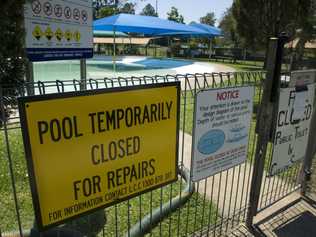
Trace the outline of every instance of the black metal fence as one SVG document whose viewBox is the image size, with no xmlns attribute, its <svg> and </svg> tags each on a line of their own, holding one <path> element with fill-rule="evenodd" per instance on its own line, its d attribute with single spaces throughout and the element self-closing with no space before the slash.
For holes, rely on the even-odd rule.
<svg viewBox="0 0 316 237">
<path fill-rule="evenodd" d="M 233 72 L 229 73 L 194 74 L 145 77 L 90 79 L 86 81 L 56 81 L 38 82 L 34 84 L 25 84 L 16 89 L 3 87 L 0 94 L 2 121 L 0 137 L 0 236 L 8 236 L 9 232 L 18 235 L 30 236 L 30 229 L 36 230 L 34 223 L 34 216 L 22 140 L 19 116 L 17 111 L 16 94 L 22 96 L 55 93 L 65 93 L 69 91 L 94 90 L 101 88 L 107 88 L 131 86 L 177 81 L 181 81 L 181 100 L 179 141 L 179 180 L 169 185 L 73 221 L 51 231 L 60 233 L 57 236 L 89 236 L 222 236 L 227 234 L 245 220 L 249 203 L 249 196 L 257 136 L 255 132 L 256 116 L 260 103 L 265 76 L 265 72 Z M 195 183 L 191 182 L 189 172 L 191 160 L 192 130 L 195 93 L 200 89 L 207 88 L 226 88 L 243 85 L 255 86 L 254 105 L 255 107 L 252 120 L 248 150 L 248 157 L 245 163 Z M 259 210 L 262 210 L 299 187 L 297 181 L 300 169 L 300 163 L 292 168 L 272 177 L 265 172 L 262 186 Z M 268 169 L 272 154 L 271 149 L 266 160 L 266 172 Z"/>
</svg>

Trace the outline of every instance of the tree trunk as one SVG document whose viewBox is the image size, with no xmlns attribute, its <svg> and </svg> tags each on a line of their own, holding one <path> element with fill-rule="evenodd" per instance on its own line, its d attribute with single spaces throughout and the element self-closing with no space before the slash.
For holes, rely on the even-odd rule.
<svg viewBox="0 0 316 237">
<path fill-rule="evenodd" d="M 303 60 L 305 44 L 307 41 L 304 37 L 300 38 L 295 48 L 295 49 L 292 62 L 291 63 L 291 67 L 290 65 L 291 70 L 296 70 L 300 69 L 302 60 Z"/>
</svg>

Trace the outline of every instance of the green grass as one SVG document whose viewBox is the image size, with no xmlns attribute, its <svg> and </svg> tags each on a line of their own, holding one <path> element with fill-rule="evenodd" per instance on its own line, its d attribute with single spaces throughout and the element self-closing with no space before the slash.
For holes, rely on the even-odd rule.
<svg viewBox="0 0 316 237">
<path fill-rule="evenodd" d="M 214 223 L 216 214 L 213 204 L 206 200 L 199 193 L 194 193 L 189 202 L 162 221 L 160 225 L 156 226 L 152 231 L 152 236 L 159 236 L 161 230 L 163 236 L 168 235 L 170 229 L 171 237 L 177 233 L 177 229 L 178 218 L 180 217 L 179 227 L 180 235 L 184 235 L 186 230 L 190 233 L 194 231 L 194 227 L 198 230 L 201 226 L 206 227 L 208 223 L 208 215 L 211 214 L 210 223 Z M 12 160 L 18 200 L 20 211 L 22 226 L 25 231 L 32 227 L 34 218 L 30 191 L 24 155 L 24 151 L 21 133 L 19 129 L 9 130 L 9 142 Z M 7 157 L 4 132 L 0 130 L 0 209 L 0 228 L 2 232 L 13 231 L 18 229 L 9 169 L 9 163 Z M 124 236 L 127 230 L 128 224 L 128 218 L 127 201 L 106 209 L 107 221 L 104 231 L 105 236 L 115 236 L 117 225 L 118 231 L 118 236 Z M 129 200 L 130 212 L 130 227 L 138 222 L 140 218 L 150 213 L 150 204 L 151 196 L 149 192 L 143 195 Z M 179 178 L 179 181 L 171 185 L 165 186 L 162 190 L 162 200 L 161 197 L 161 188 L 152 192 L 152 207 L 156 208 L 160 207 L 160 202 L 164 203 L 169 201 L 171 188 L 172 188 L 172 197 L 178 195 L 181 187 L 183 188 L 184 183 L 181 183 Z M 141 206 L 141 216 L 138 214 Z M 115 210 L 117 207 L 117 220 Z"/>
<path fill-rule="evenodd" d="M 10 138 L 9 143 L 11 153 L 12 165 L 14 173 L 15 184 L 19 208 L 20 208 L 20 214 L 22 222 L 22 226 L 27 229 L 31 227 L 34 219 L 33 210 L 26 166 L 24 155 L 24 151 L 21 134 L 19 130 L 10 130 L 9 133 Z M 6 146 L 4 138 L 4 132 L 0 130 L 0 210 L 0 227 L 2 231 L 6 230 L 10 230 L 17 229 L 17 222 L 12 185 L 8 159 L 7 156 Z"/>
<path fill-rule="evenodd" d="M 250 63 L 240 61 L 236 63 L 221 63 L 227 66 L 231 67 L 238 71 L 258 71 L 263 70 L 263 64 L 262 62 Z"/>
<path fill-rule="evenodd" d="M 224 65 L 231 67 L 238 71 L 259 71 L 263 70 L 263 62 L 259 61 L 242 61 L 238 60 L 236 63 L 224 62 L 219 62 L 212 59 L 206 58 L 193 58 L 192 60 L 204 62 L 208 62 L 213 64 L 217 64 Z"/>
<path fill-rule="evenodd" d="M 181 237 L 187 232 L 192 234 L 195 230 L 200 229 L 201 225 L 207 228 L 209 213 L 211 216 L 211 224 L 215 222 L 215 207 L 207 200 L 203 201 L 203 197 L 199 193 L 195 193 L 186 204 L 180 209 L 179 209 L 167 217 L 151 231 L 151 236 L 169 236 L 169 231 L 171 232 L 170 236 L 176 236 L 178 229 L 178 220 L 179 222 L 179 231 Z M 106 236 L 115 236 L 116 230 L 116 226 L 118 226 L 118 236 L 124 236 L 128 226 L 127 212 L 128 212 L 126 203 L 122 203 L 117 206 L 117 212 L 120 215 L 116 224 L 115 215 L 115 208 L 111 206 L 107 211 L 108 222 L 105 228 L 105 232 Z M 136 223 L 139 219 L 139 212 L 140 214 L 139 206 L 140 198 L 135 198 L 130 201 L 130 223 Z M 150 193 L 141 196 L 142 217 L 150 212 Z M 161 199 L 160 200 L 161 191 L 159 189 L 152 192 L 153 200 L 152 205 L 159 208 Z M 168 202 L 170 199 L 170 194 L 171 184 L 163 189 L 162 198 L 162 203 Z M 179 194 L 179 182 L 172 185 L 172 194 Z M 195 222 L 197 226 L 193 226 Z M 206 211 L 203 213 L 203 208 Z M 210 211 L 210 205 L 212 214 Z"/>
</svg>

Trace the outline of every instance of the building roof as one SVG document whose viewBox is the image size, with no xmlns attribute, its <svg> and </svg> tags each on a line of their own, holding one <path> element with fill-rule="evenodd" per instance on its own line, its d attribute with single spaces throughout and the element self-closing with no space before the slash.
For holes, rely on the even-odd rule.
<svg viewBox="0 0 316 237">
<path fill-rule="evenodd" d="M 305 48 L 308 49 L 316 49 L 316 40 L 312 40 L 305 43 Z M 285 45 L 285 48 L 296 48 L 296 46 L 299 40 L 297 37 L 295 40 L 294 38 L 294 40 L 290 42 Z"/>
</svg>

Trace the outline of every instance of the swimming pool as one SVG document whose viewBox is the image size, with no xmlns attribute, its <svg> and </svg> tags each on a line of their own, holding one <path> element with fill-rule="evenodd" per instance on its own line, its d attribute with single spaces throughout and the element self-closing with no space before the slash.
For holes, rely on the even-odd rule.
<svg viewBox="0 0 316 237">
<path fill-rule="evenodd" d="M 205 73 L 229 71 L 233 71 L 232 68 L 218 64 L 206 62 L 198 62 L 191 60 L 170 59 L 164 58 L 163 59 L 131 56 L 121 57 L 117 57 L 116 69 L 115 73 L 113 70 L 112 57 L 100 56 L 96 56 L 92 59 L 87 60 L 87 77 L 90 78 L 97 79 L 104 78 L 140 76 L 169 75 L 193 73 Z M 34 63 L 34 81 L 40 81 L 71 80 L 80 78 L 80 64 L 79 60 L 70 60 L 68 61 L 55 61 Z"/>
</svg>

